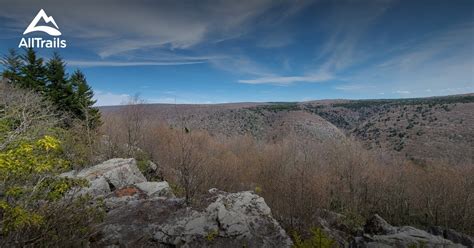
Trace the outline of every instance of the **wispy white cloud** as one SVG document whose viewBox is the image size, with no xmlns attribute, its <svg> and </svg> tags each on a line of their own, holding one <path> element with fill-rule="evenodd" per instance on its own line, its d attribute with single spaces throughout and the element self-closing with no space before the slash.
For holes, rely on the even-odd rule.
<svg viewBox="0 0 474 248">
<path fill-rule="evenodd" d="M 267 35 L 262 39 L 257 42 L 257 46 L 259 47 L 266 48 L 278 48 L 286 46 L 292 43 L 294 41 L 293 40 L 290 33 L 288 32 L 281 32 L 277 33 L 272 33 Z"/>
<path fill-rule="evenodd" d="M 135 62 L 113 61 L 90 61 L 82 60 L 84 61 L 78 60 L 68 60 L 67 63 L 72 66 L 87 67 L 116 67 L 139 66 L 165 66 L 184 65 L 197 64 L 204 63 L 204 61 L 178 61 L 172 62 L 174 61 L 164 62 Z"/>
<path fill-rule="evenodd" d="M 178 100 L 176 98 L 172 97 L 161 97 L 159 98 L 155 98 L 149 99 L 148 98 L 147 103 L 160 103 L 173 104 L 184 103 L 182 102 L 178 102 Z"/>
<path fill-rule="evenodd" d="M 394 2 L 391 0 L 383 1 L 369 1 L 365 2 L 364 8 L 360 8 L 360 2 L 352 1 L 341 2 L 335 5 L 332 10 L 328 15 L 327 20 L 321 24 L 321 29 L 328 33 L 326 41 L 322 46 L 318 47 L 315 59 L 318 63 L 317 67 L 321 70 L 326 70 L 335 74 L 343 70 L 356 64 L 360 64 L 369 58 L 371 54 L 362 49 L 363 45 L 362 41 L 369 31 L 371 26 L 376 24 L 377 19 L 383 15 L 390 7 Z"/>
<path fill-rule="evenodd" d="M 472 85 L 464 87 L 445 88 L 444 88 L 437 90 L 443 94 L 461 94 L 469 92 L 471 93 L 474 92 L 474 84 L 472 84 Z"/>
<path fill-rule="evenodd" d="M 140 52 L 136 51 L 131 53 L 113 56 L 113 58 L 103 60 L 101 59 L 77 60 L 67 60 L 68 64 L 72 66 L 91 67 L 115 67 L 138 66 L 165 66 L 186 65 L 207 63 L 212 60 L 222 59 L 226 57 L 221 55 L 209 56 L 193 56 L 167 52 L 163 51 L 150 51 Z"/>
<path fill-rule="evenodd" d="M 405 94 L 411 94 L 411 92 L 406 90 L 397 90 L 392 93 L 407 95 Z"/>
<path fill-rule="evenodd" d="M 163 92 L 164 94 L 159 96 L 153 97 L 147 97 L 140 94 L 137 94 L 143 102 L 151 104 L 155 103 L 170 104 L 210 104 L 214 103 L 205 96 L 197 94 L 190 93 L 186 93 L 179 95 L 170 94 Z M 133 96 L 128 94 L 123 94 L 112 92 L 99 91 L 95 91 L 94 99 L 97 101 L 95 106 L 113 106 L 122 105 L 126 104 L 132 100 Z"/>
<path fill-rule="evenodd" d="M 460 89 L 464 89 L 464 93 L 469 92 L 469 86 L 472 90 L 474 83 L 474 24 L 468 23 L 469 24 L 458 25 L 447 28 L 445 30 L 437 31 L 408 42 L 409 45 L 403 44 L 397 49 L 397 53 L 391 56 L 387 56 L 378 63 L 372 65 L 368 65 L 362 69 L 357 71 L 350 76 L 343 78 L 347 81 L 358 82 L 367 82 L 373 84 L 377 84 L 378 88 L 386 89 L 396 94 L 407 94 L 409 92 L 418 96 L 438 94 L 443 94 L 441 90 L 450 84 L 450 88 Z M 456 93 L 462 93 L 462 91 L 456 91 Z"/>
<path fill-rule="evenodd" d="M 209 63 L 216 68 L 236 74 L 242 75 L 249 75 L 263 77 L 267 77 L 273 75 L 272 70 L 266 66 L 261 64 L 246 56 L 242 54 L 236 55 L 229 55 L 225 57 L 218 57 L 209 60 Z"/>
<path fill-rule="evenodd" d="M 164 47 L 170 49 L 186 49 L 208 41 L 227 39 L 254 27 L 253 20 L 275 6 L 283 4 L 294 5 L 293 1 L 250 0 L 238 1 L 214 1 L 206 0 L 193 2 L 185 1 L 155 1 L 139 0 L 130 2 L 126 0 L 108 1 L 101 1 L 85 0 L 78 2 L 68 2 L 68 9 L 54 1 L 29 1 L 28 8 L 24 8 L 25 3 L 12 0 L 3 0 L 0 16 L 17 20 L 18 27 L 26 27 L 29 21 L 25 16 L 33 16 L 32 10 L 44 8 L 49 15 L 53 15 L 64 35 L 70 37 L 83 38 L 83 44 L 95 48 L 98 54 L 104 58 L 118 54 L 141 49 Z"/>
<path fill-rule="evenodd" d="M 392 0 L 386 0 L 384 1 L 369 1 L 366 8 L 360 8 L 357 2 L 346 1 L 335 4 L 334 8 L 320 28 L 324 32 L 328 33 L 328 37 L 324 44 L 320 46 L 314 59 L 315 64 L 308 66 L 305 73 L 301 75 L 291 76 L 285 76 L 272 74 L 271 76 L 265 76 L 252 79 L 244 79 L 238 80 L 239 83 L 254 84 L 264 84 L 287 85 L 304 82 L 322 82 L 337 78 L 337 74 L 346 69 L 368 58 L 368 56 L 362 53 L 358 48 L 359 43 L 362 39 L 371 25 L 375 23 L 375 20 L 385 12 L 391 6 Z M 262 40 L 259 45 L 272 48 L 273 47 L 284 46 L 293 41 L 289 36 L 276 36 L 276 39 L 270 36 L 269 40 Z"/>
<path fill-rule="evenodd" d="M 360 84 L 342 84 L 344 85 L 339 85 L 335 87 L 334 88 L 338 90 L 347 91 L 361 91 L 373 88 L 375 88 L 375 86 L 374 85 Z"/>
<path fill-rule="evenodd" d="M 109 92 L 105 92 L 97 90 L 95 92 L 94 98 L 96 102 L 95 106 L 110 106 L 123 104 L 127 102 L 131 97 L 130 95 L 126 94 L 120 94 Z"/>
<path fill-rule="evenodd" d="M 244 80 L 238 80 L 238 82 L 246 84 L 267 84 L 284 85 L 288 85 L 299 82 L 309 82 L 311 83 L 328 81 L 328 80 L 332 79 L 332 76 L 328 74 L 322 74 L 318 75 L 298 76 L 270 76 Z"/>
</svg>

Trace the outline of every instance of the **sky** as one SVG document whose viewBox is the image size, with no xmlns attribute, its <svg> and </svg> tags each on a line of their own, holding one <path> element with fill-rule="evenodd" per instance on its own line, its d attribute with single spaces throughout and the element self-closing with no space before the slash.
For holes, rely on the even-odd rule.
<svg viewBox="0 0 474 248">
<path fill-rule="evenodd" d="M 299 101 L 342 98 L 359 99 L 420 97 L 469 93 L 474 92 L 474 0 L 336 0 L 332 1 L 286 0 L 202 0 L 198 1 L 104 0 L 59 1 L 45 0 L 0 0 L 0 53 L 5 54 L 9 48 L 17 48 L 21 38 L 43 36 L 38 32 L 22 34 L 41 8 L 54 19 L 62 34 L 60 38 L 67 41 L 67 48 L 37 50 L 40 55 L 49 58 L 54 51 L 58 51 L 67 63 L 69 72 L 81 68 L 94 90 L 98 106 L 122 104 L 137 93 L 148 103 L 203 103 Z"/>
</svg>

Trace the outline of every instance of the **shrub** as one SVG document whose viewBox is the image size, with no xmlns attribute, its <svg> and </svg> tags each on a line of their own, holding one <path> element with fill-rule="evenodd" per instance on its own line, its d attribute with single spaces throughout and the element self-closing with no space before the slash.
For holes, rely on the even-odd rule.
<svg viewBox="0 0 474 248">
<path fill-rule="evenodd" d="M 22 247 L 27 246 L 40 247 L 63 246 L 67 247 L 78 246 L 85 243 L 92 231 L 91 227 L 100 220 L 103 215 L 103 209 L 100 204 L 91 205 L 88 196 L 78 197 L 68 193 L 71 189 L 86 186 L 86 181 L 57 177 L 61 172 L 71 169 L 72 164 L 78 164 L 79 156 L 71 156 L 69 152 L 74 152 L 84 144 L 89 144 L 77 139 L 73 142 L 66 142 L 73 132 L 64 128 L 61 124 L 62 113 L 56 110 L 53 105 L 31 90 L 19 89 L 9 84 L 0 83 L 0 233 L 0 247 Z M 66 153 L 63 147 L 64 143 L 68 144 Z"/>
<path fill-rule="evenodd" d="M 300 235 L 298 235 L 295 231 L 293 234 L 294 245 L 292 246 L 295 248 L 328 248 L 337 247 L 335 241 L 327 237 L 325 233 L 319 228 L 312 228 L 311 231 L 311 236 L 307 239 L 302 239 Z"/>
<path fill-rule="evenodd" d="M 0 222 L 2 238 L 0 244 L 7 246 L 16 245 L 51 244 L 58 239 L 64 241 L 73 237 L 78 238 L 73 242 L 79 242 L 87 237 L 82 236 L 72 232 L 68 234 L 74 236 L 64 236 L 64 229 L 59 227 L 65 225 L 84 231 L 81 233 L 87 233 L 89 222 L 93 222 L 93 216 L 101 211 L 93 207 L 88 206 L 83 198 L 72 198 L 68 200 L 63 197 L 73 188 L 86 185 L 84 181 L 65 178 L 55 177 L 58 173 L 69 168 L 69 163 L 61 158 L 61 150 L 60 143 L 55 137 L 45 136 L 34 142 L 20 141 L 15 144 L 11 144 L 6 150 L 0 152 L 0 180 L 2 181 L 1 190 L 4 194 L 0 201 L 0 210 L 2 217 Z M 57 219 L 76 219 L 76 222 L 61 222 Z M 85 211 L 90 212 L 88 216 L 79 216 Z"/>
</svg>

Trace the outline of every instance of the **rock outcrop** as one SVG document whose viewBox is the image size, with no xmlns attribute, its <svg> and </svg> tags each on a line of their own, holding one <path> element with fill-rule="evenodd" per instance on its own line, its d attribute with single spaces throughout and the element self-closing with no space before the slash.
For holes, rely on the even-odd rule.
<svg viewBox="0 0 474 248">
<path fill-rule="evenodd" d="M 428 229 L 428 232 L 434 235 L 440 236 L 455 243 L 461 244 L 465 246 L 470 248 L 474 248 L 474 238 L 471 237 L 465 234 L 460 233 L 454 230 L 448 228 L 444 228 L 439 226 L 433 226 Z"/>
<path fill-rule="evenodd" d="M 364 233 L 360 236 L 355 237 L 351 246 L 354 247 L 365 247 L 369 248 L 374 247 L 423 247 L 430 248 L 441 247 L 445 248 L 450 247 L 466 247 L 463 244 L 446 239 L 444 237 L 431 234 L 425 231 L 409 226 L 396 227 L 392 226 L 379 216 L 375 215 L 368 219 L 364 227 Z"/>
<path fill-rule="evenodd" d="M 293 243 L 286 233 L 272 216 L 269 208 L 263 198 L 251 192 L 229 193 L 212 189 L 203 201 L 205 206 L 192 208 L 185 205 L 184 199 L 176 198 L 167 182 L 148 182 L 139 170 L 134 159 L 112 159 L 96 166 L 79 171 L 66 172 L 61 176 L 87 179 L 90 183 L 89 187 L 80 190 L 81 194 L 89 194 L 96 198 L 103 198 L 106 206 L 107 212 L 105 219 L 100 225 L 96 226 L 96 232 L 90 241 L 90 247 L 240 247 L 290 247 Z"/>
<path fill-rule="evenodd" d="M 60 176 L 87 179 L 90 183 L 89 187 L 82 189 L 80 193 L 83 194 L 87 193 L 93 196 L 104 196 L 117 189 L 130 185 L 146 182 L 146 179 L 137 167 L 135 159 L 126 159 L 116 158 L 104 162 L 98 165 L 78 171 L 71 171 L 63 174 Z"/>
<path fill-rule="evenodd" d="M 371 235 L 386 235 L 396 233 L 396 228 L 391 225 L 378 215 L 374 214 L 373 216 L 368 219 L 367 219 L 366 223 L 364 227 L 364 232 Z"/>
<path fill-rule="evenodd" d="M 272 216 L 269 208 L 263 198 L 249 191 L 230 193 L 212 189 L 201 200 L 198 206 L 190 207 L 186 205 L 184 199 L 175 196 L 167 182 L 148 182 L 140 171 L 134 159 L 112 159 L 93 167 L 78 171 L 73 171 L 60 175 L 65 177 L 82 178 L 91 182 L 88 187 L 80 189 L 77 193 L 90 195 L 97 199 L 102 198 L 107 211 L 104 221 L 95 227 L 96 232 L 90 240 L 90 247 L 244 247 L 292 247 L 292 241 L 276 220 Z M 473 247 L 473 240 L 470 236 L 439 227 L 433 227 L 426 231 L 409 226 L 396 227 L 391 225 L 378 215 L 374 215 L 366 221 L 364 228 L 353 229 L 346 225 L 344 216 L 327 210 L 316 210 L 317 220 L 322 230 L 342 247 L 449 247 Z"/>
<path fill-rule="evenodd" d="M 286 233 L 272 217 L 270 210 L 262 198 L 250 192 L 228 193 L 220 192 L 215 195 L 210 194 L 209 199 L 216 199 L 203 210 L 186 207 L 183 200 L 175 198 L 157 198 L 129 201 L 124 205 L 110 211 L 105 220 L 98 228 L 98 232 L 92 243 L 92 246 L 101 247 L 111 245 L 117 245 L 127 247 L 266 247 L 290 247 L 292 243 Z"/>
<path fill-rule="evenodd" d="M 136 187 L 145 192 L 148 196 L 152 197 L 159 196 L 170 197 L 174 197 L 174 196 L 171 189 L 169 185 L 166 181 L 162 181 L 164 182 L 144 182 L 135 184 Z"/>
</svg>

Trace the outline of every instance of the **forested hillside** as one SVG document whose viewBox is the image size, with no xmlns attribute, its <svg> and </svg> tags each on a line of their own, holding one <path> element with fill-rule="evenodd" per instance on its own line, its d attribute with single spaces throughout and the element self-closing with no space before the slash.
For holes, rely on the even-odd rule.
<svg viewBox="0 0 474 248">
<path fill-rule="evenodd" d="M 322 226 L 318 219 L 322 215 L 313 209 L 330 210 L 345 216 L 346 232 L 355 232 L 371 214 L 377 213 L 395 225 L 413 225 L 425 228 L 434 225 L 448 226 L 455 229 L 471 233 L 473 212 L 467 206 L 472 204 L 473 146 L 471 118 L 472 95 L 462 95 L 437 98 L 363 101 L 331 100 L 296 103 L 259 103 L 208 105 L 175 105 L 145 104 L 141 101 L 132 101 L 121 107 L 101 107 L 104 121 L 103 130 L 107 135 L 108 144 L 125 143 L 120 147 L 109 148 L 111 158 L 123 153 L 140 158 L 154 161 L 161 169 L 157 176 L 171 182 L 176 182 L 186 197 L 193 198 L 211 187 L 232 191 L 252 189 L 263 196 L 277 218 L 287 230 L 295 230 L 309 236 L 311 226 Z M 385 129 L 372 130 L 380 125 Z"/>
<path fill-rule="evenodd" d="M 290 135 L 300 138 L 310 137 L 314 140 L 338 139 L 343 136 L 352 137 L 363 144 L 366 149 L 374 149 L 422 165 L 442 160 L 446 163 L 459 164 L 472 164 L 474 160 L 474 126 L 470 124 L 474 121 L 474 96 L 470 94 L 452 96 L 425 98 L 373 100 L 331 100 L 296 103 L 259 103 L 208 105 L 169 105 L 152 104 L 140 105 L 134 108 L 144 116 L 147 122 L 159 123 L 166 122 L 173 126 L 184 125 L 191 129 L 206 130 L 210 135 L 229 137 L 247 135 L 263 141 L 280 140 Z M 102 107 L 101 110 L 108 119 L 121 114 L 121 107 Z"/>
</svg>

